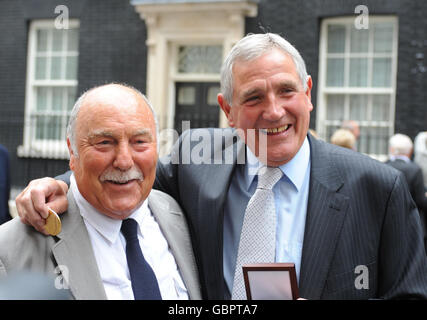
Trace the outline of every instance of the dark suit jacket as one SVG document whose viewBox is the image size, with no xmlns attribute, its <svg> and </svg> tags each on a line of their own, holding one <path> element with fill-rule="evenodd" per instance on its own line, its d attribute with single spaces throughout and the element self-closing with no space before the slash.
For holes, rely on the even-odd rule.
<svg viewBox="0 0 427 320">
<path fill-rule="evenodd" d="M 403 173 L 409 186 L 410 192 L 418 208 L 424 212 L 427 212 L 427 199 L 425 195 L 423 176 L 422 170 L 416 163 L 410 162 L 406 162 L 400 159 L 397 159 L 393 161 L 387 161 L 386 163 L 391 166 Z"/>
<path fill-rule="evenodd" d="M 412 162 L 406 162 L 400 159 L 393 160 L 395 161 L 388 160 L 386 163 L 391 166 L 400 171 L 404 174 L 407 183 L 412 197 L 419 211 L 423 228 L 426 250 L 427 254 L 427 222 L 426 218 L 427 212 L 427 199 L 425 195 L 425 190 L 422 170 L 416 163 Z"/>
<path fill-rule="evenodd" d="M 418 211 L 414 205 L 404 179 L 399 172 L 366 156 L 319 141 L 309 136 L 311 155 L 311 170 L 309 196 L 299 283 L 300 296 L 309 299 L 347 299 L 427 297 L 427 270 Z M 215 137 L 213 128 L 208 132 L 198 130 L 186 131 L 175 145 L 170 156 L 159 160 L 155 187 L 173 196 L 186 212 L 200 273 L 203 297 L 209 299 L 224 299 L 223 258 L 223 227 L 224 205 L 234 170 L 245 153 L 245 146 L 232 129 L 217 129 Z M 368 288 L 357 289 L 358 269 L 361 265 L 367 268 L 369 277 Z M 232 160 L 226 157 L 232 151 Z M 188 159 L 191 151 L 195 157 Z M 202 163 L 195 165 L 194 159 Z"/>
<path fill-rule="evenodd" d="M 10 193 L 10 175 L 9 158 L 9 154 L 6 148 L 0 145 L 0 224 L 1 224 L 11 219 L 9 212 L 8 202 Z"/>
</svg>

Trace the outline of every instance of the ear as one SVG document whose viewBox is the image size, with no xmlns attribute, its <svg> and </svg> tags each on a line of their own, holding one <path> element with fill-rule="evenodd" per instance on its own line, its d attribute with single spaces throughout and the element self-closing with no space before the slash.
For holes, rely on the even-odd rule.
<svg viewBox="0 0 427 320">
<path fill-rule="evenodd" d="M 307 91 L 306 89 L 305 94 L 307 97 L 308 101 L 310 105 L 310 111 L 314 110 L 313 109 L 313 106 L 311 102 L 311 96 L 312 84 L 312 80 L 311 76 L 308 76 L 307 81 Z"/>
<path fill-rule="evenodd" d="M 312 84 L 312 80 L 311 76 L 308 76 L 307 81 L 307 89 L 305 93 L 309 98 L 311 101 L 311 94 Z"/>
<path fill-rule="evenodd" d="M 75 166 L 76 157 L 71 146 L 71 144 L 69 138 L 67 138 L 67 144 L 70 156 L 69 165 L 70 168 L 73 172 L 75 168 Z"/>
<path fill-rule="evenodd" d="M 224 97 L 222 93 L 219 93 L 217 97 L 218 103 L 228 120 L 229 125 L 230 127 L 234 127 L 235 126 L 231 112 L 231 107 L 228 103 Z"/>
</svg>

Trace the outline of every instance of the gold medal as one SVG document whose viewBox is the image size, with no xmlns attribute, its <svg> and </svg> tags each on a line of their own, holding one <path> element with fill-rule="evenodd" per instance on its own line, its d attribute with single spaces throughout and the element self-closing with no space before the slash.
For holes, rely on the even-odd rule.
<svg viewBox="0 0 427 320">
<path fill-rule="evenodd" d="M 45 229 L 50 235 L 54 235 L 55 236 L 61 232 L 61 221 L 59 217 L 56 212 L 49 208 L 49 215 L 47 219 L 46 220 Z"/>
</svg>

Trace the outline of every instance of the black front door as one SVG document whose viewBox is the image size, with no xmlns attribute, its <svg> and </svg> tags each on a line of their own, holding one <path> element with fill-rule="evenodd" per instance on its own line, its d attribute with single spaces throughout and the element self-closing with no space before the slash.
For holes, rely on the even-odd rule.
<svg viewBox="0 0 427 320">
<path fill-rule="evenodd" d="M 177 82 L 176 85 L 175 110 L 175 119 L 174 124 L 175 128 L 181 135 L 182 131 L 182 121 L 190 121 L 190 128 L 213 127 L 218 127 L 219 121 L 219 110 L 220 108 L 216 100 L 217 93 L 219 92 L 219 83 L 213 82 Z"/>
</svg>

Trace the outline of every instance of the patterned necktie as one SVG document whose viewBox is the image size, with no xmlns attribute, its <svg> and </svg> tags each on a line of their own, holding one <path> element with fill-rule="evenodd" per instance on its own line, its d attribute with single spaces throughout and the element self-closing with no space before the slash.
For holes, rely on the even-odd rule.
<svg viewBox="0 0 427 320">
<path fill-rule="evenodd" d="M 239 300 L 246 299 L 246 294 L 243 277 L 242 266 L 246 264 L 275 262 L 275 256 L 276 216 L 274 195 L 272 189 L 275 184 L 279 181 L 283 174 L 280 168 L 266 167 L 262 167 L 258 173 L 258 183 L 256 191 L 249 201 L 245 213 L 240 239 L 236 263 L 232 295 L 232 300 Z"/>
<path fill-rule="evenodd" d="M 122 221 L 121 231 L 126 240 L 126 254 L 131 281 L 133 291 L 135 300 L 162 300 L 157 280 L 155 275 L 152 269 L 145 259 L 141 250 L 137 234 L 138 223 L 133 219 L 126 219 Z"/>
</svg>

